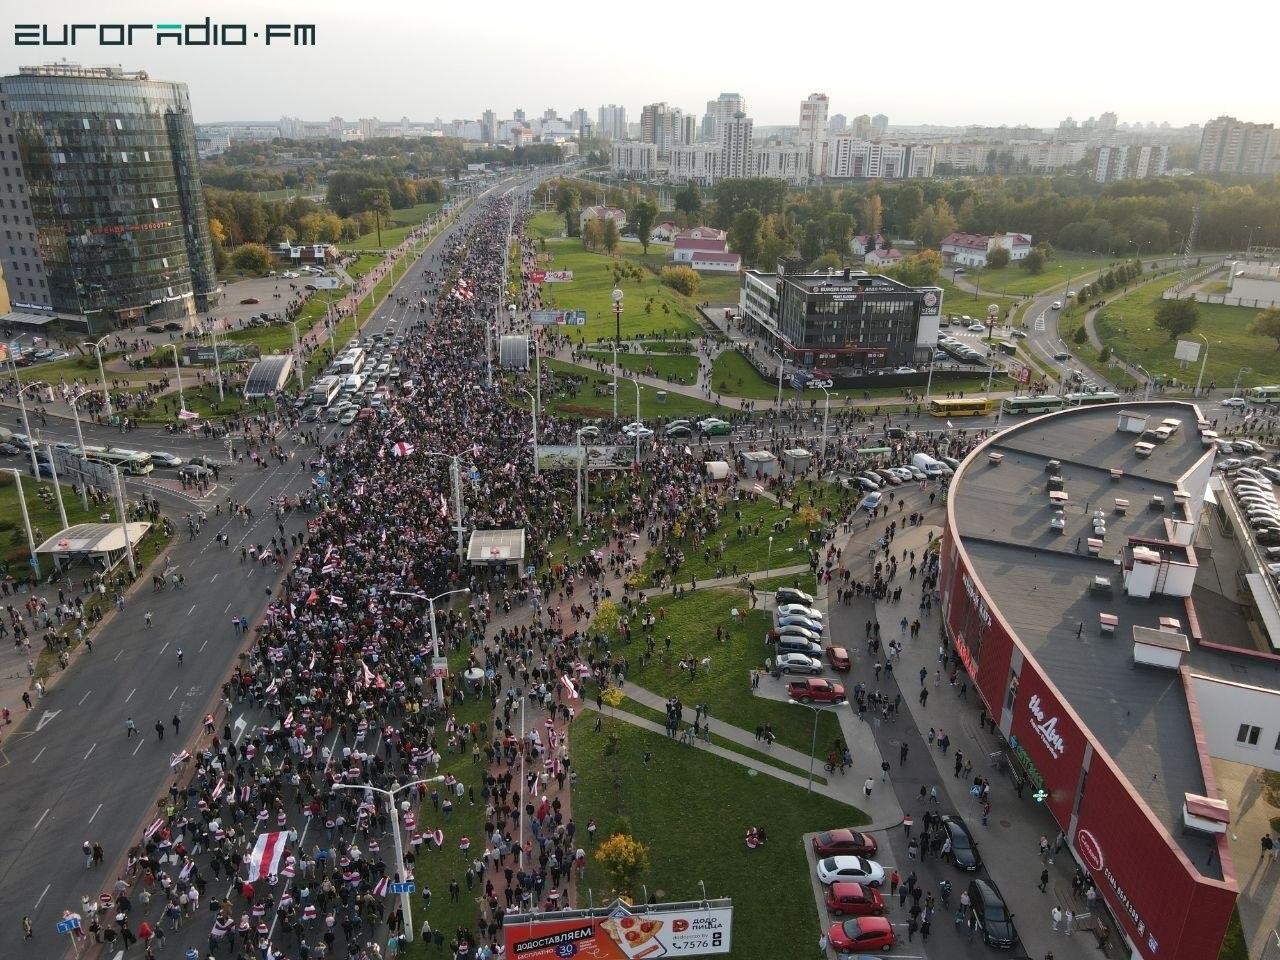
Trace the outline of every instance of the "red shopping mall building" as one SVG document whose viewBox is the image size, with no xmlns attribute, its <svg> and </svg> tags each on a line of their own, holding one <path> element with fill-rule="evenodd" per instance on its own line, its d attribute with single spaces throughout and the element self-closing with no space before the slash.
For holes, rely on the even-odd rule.
<svg viewBox="0 0 1280 960">
<path fill-rule="evenodd" d="M 1161 960 L 1204 960 L 1216 957 L 1235 904 L 1237 884 L 1225 833 L 1231 817 L 1214 781 L 1200 704 L 1223 694 L 1234 703 L 1234 692 L 1267 694 L 1274 665 L 1221 643 L 1218 607 L 1210 621 L 1197 617 L 1196 535 L 1215 456 L 1200 438 L 1198 409 L 1190 403 L 1158 402 L 1074 409 L 1028 420 L 985 441 L 961 465 L 950 488 L 941 557 L 942 626 L 1010 745 L 1013 760 L 1060 827 L 1077 862 L 1091 875 L 1133 956 Z M 1140 451 L 1135 446 L 1166 418 L 1181 422 L 1171 437 Z"/>
</svg>

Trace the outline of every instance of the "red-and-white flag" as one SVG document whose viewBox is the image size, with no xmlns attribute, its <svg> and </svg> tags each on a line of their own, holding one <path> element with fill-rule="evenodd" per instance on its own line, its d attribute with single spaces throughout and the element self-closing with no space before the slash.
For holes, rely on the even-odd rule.
<svg viewBox="0 0 1280 960">
<path fill-rule="evenodd" d="M 568 675 L 562 675 L 560 679 L 562 684 L 565 688 L 570 699 L 578 699 L 579 693 L 572 680 Z"/>
<path fill-rule="evenodd" d="M 388 877 L 384 876 L 376 883 L 373 889 L 373 894 L 378 897 L 385 897 L 388 891 L 390 882 Z"/>
<path fill-rule="evenodd" d="M 171 768 L 178 766 L 191 758 L 191 754 L 186 750 L 171 755 Z"/>
<path fill-rule="evenodd" d="M 247 880 L 251 883 L 277 873 L 280 862 L 285 852 L 287 832 L 281 831 L 265 833 L 259 835 L 249 861 Z"/>
<path fill-rule="evenodd" d="M 146 829 L 144 833 L 144 839 L 150 839 L 160 830 L 164 823 L 164 818 L 156 818 Z"/>
<path fill-rule="evenodd" d="M 405 457 L 412 454 L 416 448 L 413 445 L 405 441 L 402 441 L 393 445 L 391 449 L 393 455 L 397 457 Z"/>
</svg>

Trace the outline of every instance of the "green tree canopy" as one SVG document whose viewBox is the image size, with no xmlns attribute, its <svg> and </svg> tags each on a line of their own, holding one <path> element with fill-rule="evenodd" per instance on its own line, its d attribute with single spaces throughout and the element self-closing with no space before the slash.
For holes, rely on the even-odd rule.
<svg viewBox="0 0 1280 960">
<path fill-rule="evenodd" d="M 1190 332 L 1196 327 L 1200 318 L 1198 306 L 1194 300 L 1163 300 L 1156 310 L 1154 317 L 1156 325 L 1165 330 L 1171 340 Z"/>
</svg>

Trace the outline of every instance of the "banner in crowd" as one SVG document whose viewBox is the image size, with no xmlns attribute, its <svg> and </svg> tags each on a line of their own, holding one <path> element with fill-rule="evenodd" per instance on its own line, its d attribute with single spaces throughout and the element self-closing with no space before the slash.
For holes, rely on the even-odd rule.
<svg viewBox="0 0 1280 960">
<path fill-rule="evenodd" d="M 533 325 L 564 325 L 583 326 L 586 322 L 586 312 L 582 310 L 573 310 L 561 309 L 559 310 L 534 310 L 530 312 L 530 320 Z"/>
<path fill-rule="evenodd" d="M 513 960 L 557 960 L 565 957 L 588 956 L 602 960 L 655 960 L 669 957 L 729 954 L 731 946 L 732 905 L 723 899 L 708 904 L 690 903 L 655 906 L 651 908 L 630 908 L 620 902 L 599 911 L 575 911 L 571 914 L 508 915 L 503 924 L 508 956 Z"/>
<path fill-rule="evenodd" d="M 573 271 L 569 270 L 563 270 L 559 271 L 545 271 L 545 282 L 551 283 L 570 282 L 574 279 Z"/>
<path fill-rule="evenodd" d="M 277 874 L 279 865 L 285 851 L 288 835 L 286 831 L 264 833 L 259 835 L 249 860 L 247 880 L 251 883 L 263 878 Z"/>
</svg>

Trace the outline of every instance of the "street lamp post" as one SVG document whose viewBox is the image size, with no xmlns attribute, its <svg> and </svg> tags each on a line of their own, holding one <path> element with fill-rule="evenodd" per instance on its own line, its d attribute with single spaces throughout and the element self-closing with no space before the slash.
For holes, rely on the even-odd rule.
<svg viewBox="0 0 1280 960">
<path fill-rule="evenodd" d="M 934 371 L 935 362 L 931 357 L 928 367 L 928 373 L 926 385 L 926 390 L 924 396 L 924 401 L 927 405 L 930 396 L 933 373 Z"/>
<path fill-rule="evenodd" d="M 578 440 L 579 452 L 576 475 L 577 481 L 576 500 L 576 523 L 578 527 L 582 527 L 584 507 L 583 486 L 583 479 L 587 466 L 586 448 L 582 440 L 582 433 L 588 428 L 580 428 L 575 431 Z"/>
<path fill-rule="evenodd" d="M 618 370 L 617 353 L 620 342 L 620 318 L 623 307 L 624 293 L 620 288 L 615 287 L 611 294 L 615 316 L 615 337 L 613 345 L 613 381 L 614 419 L 616 422 L 618 415 Z"/>
<path fill-rule="evenodd" d="M 28 543 L 33 574 L 38 568 L 38 561 L 33 533 L 22 489 L 21 478 L 21 472 L 18 468 L 6 467 L 1 469 L 13 473 L 19 506 Z"/>
<path fill-rule="evenodd" d="M 459 460 L 457 455 L 440 452 L 424 451 L 424 455 L 444 458 L 450 460 L 451 466 L 450 470 L 453 489 L 456 520 L 457 546 L 460 564 L 464 556 L 462 507 Z"/>
<path fill-rule="evenodd" d="M 111 334 L 107 334 L 95 342 L 90 344 L 94 350 L 97 358 L 104 403 L 104 409 L 106 417 L 110 418 L 112 414 L 111 402 L 106 380 L 102 355 L 101 350 L 101 346 L 106 340 L 110 339 Z"/>
<path fill-rule="evenodd" d="M 629 377 L 635 387 L 636 395 L 636 421 L 637 427 L 635 431 L 635 461 L 638 465 L 640 461 L 640 426 L 641 422 L 640 413 L 640 385 L 637 377 Z"/>
<path fill-rule="evenodd" d="M 830 397 L 828 388 L 823 385 L 822 389 L 824 396 L 823 432 L 820 456 L 824 459 L 827 451 L 829 406 Z"/>
<path fill-rule="evenodd" d="M 1252 369 L 1247 367 L 1242 367 L 1238 369 L 1233 385 L 1232 397 L 1238 395 L 1242 379 L 1244 374 L 1252 372 Z"/>
<path fill-rule="evenodd" d="M 395 874 L 398 883 L 405 866 L 400 822 L 401 818 L 395 803 L 395 796 L 402 791 L 425 784 L 443 782 L 445 777 L 441 775 L 430 778 L 417 780 L 403 785 L 394 782 L 391 789 L 378 788 L 368 784 L 333 784 L 333 789 L 363 790 L 379 794 L 386 798 L 388 808 L 393 825 L 395 853 L 397 858 Z M 406 891 L 400 894 L 402 911 L 404 915 L 406 940 L 412 941 L 414 937 L 411 898 L 410 894 Z M 405 813 L 409 808 L 409 801 L 403 801 Z"/>
<path fill-rule="evenodd" d="M 1195 396 L 1199 397 L 1204 374 L 1207 363 L 1209 340 L 1204 334 L 1196 334 L 1196 336 L 1203 340 L 1205 344 L 1203 357 L 1195 388 Z"/>
<path fill-rule="evenodd" d="M 301 355 L 300 347 L 300 343 L 297 330 L 297 320 L 285 321 L 290 324 L 291 328 L 294 354 L 297 365 L 297 372 L 300 390 L 305 390 L 305 363 Z"/>
<path fill-rule="evenodd" d="M 807 792 L 812 792 L 812 788 L 814 773 L 814 765 L 816 753 L 816 740 L 818 731 L 819 717 L 826 708 L 820 705 L 789 699 L 789 704 L 807 707 L 814 713 L 814 723 L 811 744 L 810 759 L 806 789 Z"/>
<path fill-rule="evenodd" d="M 16 368 L 11 359 L 11 367 L 14 377 L 23 425 L 28 442 L 28 447 L 33 473 L 38 483 L 39 471 L 36 450 L 36 443 L 31 430 L 24 398 L 25 391 L 29 385 L 24 385 L 17 379 Z"/>
<path fill-rule="evenodd" d="M 767 578 L 771 577 L 771 552 L 774 538 L 771 534 L 768 538 L 767 557 Z"/>
<path fill-rule="evenodd" d="M 72 409 L 79 447 L 79 458 L 83 463 L 87 458 L 83 434 L 78 409 L 78 402 L 92 391 L 86 390 L 69 399 L 69 403 Z M 80 482 L 82 507 L 86 512 L 88 509 L 87 484 L 87 478 L 83 475 Z"/>
<path fill-rule="evenodd" d="M 177 382 L 180 400 L 180 412 L 185 413 L 186 409 L 180 367 L 178 350 L 175 344 L 171 343 L 167 345 L 173 350 L 176 375 Z"/>
<path fill-rule="evenodd" d="M 435 614 L 435 603 L 443 598 L 460 593 L 469 593 L 471 588 L 461 588 L 444 592 L 433 597 L 429 597 L 424 594 L 413 592 L 391 591 L 392 595 L 409 596 L 425 601 L 429 607 L 429 618 L 433 649 L 433 659 L 441 656 Z M 444 704 L 443 676 L 435 676 L 436 700 L 442 705 Z"/>
<path fill-rule="evenodd" d="M 220 357 L 218 347 L 216 325 L 210 331 L 210 338 L 214 353 L 215 367 L 215 376 L 217 380 L 219 399 L 220 404 L 225 399 L 220 369 Z"/>
<path fill-rule="evenodd" d="M 532 393 L 526 389 L 520 388 L 521 392 L 528 396 L 531 402 L 532 430 L 532 456 L 534 477 L 540 476 L 538 458 L 538 416 L 536 399 Z"/>
</svg>

